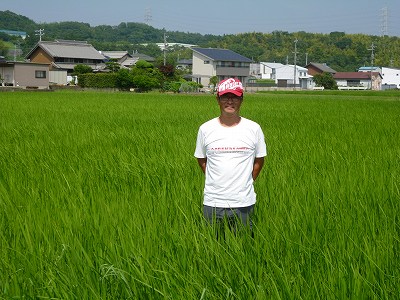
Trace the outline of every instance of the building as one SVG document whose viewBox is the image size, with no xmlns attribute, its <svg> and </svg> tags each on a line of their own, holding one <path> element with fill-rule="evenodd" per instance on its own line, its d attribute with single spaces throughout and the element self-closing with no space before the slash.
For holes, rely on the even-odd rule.
<svg viewBox="0 0 400 300">
<path fill-rule="evenodd" d="M 192 59 L 180 59 L 177 61 L 176 68 L 176 69 L 181 70 L 190 70 L 192 69 L 193 61 Z"/>
<path fill-rule="evenodd" d="M 382 77 L 382 89 L 394 89 L 392 88 L 400 89 L 400 69 L 384 67 L 382 67 L 382 73 L 381 71 Z"/>
<path fill-rule="evenodd" d="M 331 73 L 332 75 L 336 73 L 336 71 L 328 66 L 326 63 L 317 63 L 311 62 L 304 67 L 307 68 L 308 72 L 309 75 L 313 76 L 317 74 L 327 73 Z"/>
<path fill-rule="evenodd" d="M 24 89 L 49 89 L 49 64 L 42 63 L 20 62 L 12 62 L 1 60 L 0 63 L 0 86 L 5 87 L 5 86 L 18 87 Z"/>
<path fill-rule="evenodd" d="M 210 83 L 210 78 L 214 76 L 218 77 L 218 81 L 231 77 L 238 78 L 245 86 L 250 74 L 250 64 L 252 60 L 239 54 L 227 49 L 209 48 L 192 48 L 193 52 L 192 67 L 192 74 L 193 80 L 204 86 L 208 86 Z"/>
<path fill-rule="evenodd" d="M 26 39 L 27 35 L 27 33 L 23 31 L 19 31 L 7 30 L 0 30 L 0 32 L 13 36 L 17 36 L 23 38 L 21 39 Z"/>
<path fill-rule="evenodd" d="M 381 73 L 377 72 L 336 72 L 333 76 L 337 83 L 339 90 L 381 90 L 382 81 L 382 77 Z"/>
<path fill-rule="evenodd" d="M 259 74 L 258 77 L 262 79 L 267 79 L 274 80 L 277 86 L 285 88 L 290 87 L 294 87 L 304 89 L 311 89 L 313 84 L 312 80 L 312 76 L 308 75 L 308 71 L 306 68 L 295 65 L 285 65 L 280 63 L 260 62 Z"/>
<path fill-rule="evenodd" d="M 50 71 L 58 71 L 63 70 L 67 71 L 67 75 L 71 75 L 76 65 L 82 64 L 90 66 L 95 71 L 99 71 L 105 69 L 105 57 L 91 45 L 86 42 L 78 41 L 57 40 L 53 42 L 49 41 L 39 41 L 34 48 L 27 54 L 26 59 L 32 62 L 50 64 Z"/>
</svg>

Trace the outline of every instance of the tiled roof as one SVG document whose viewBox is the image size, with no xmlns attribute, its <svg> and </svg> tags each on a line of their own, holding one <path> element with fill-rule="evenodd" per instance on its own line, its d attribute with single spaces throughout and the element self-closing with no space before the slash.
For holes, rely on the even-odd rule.
<svg viewBox="0 0 400 300">
<path fill-rule="evenodd" d="M 125 56 L 129 54 L 128 53 L 127 51 L 100 51 L 100 53 L 104 55 L 106 57 L 112 59 L 120 59 Z"/>
<path fill-rule="evenodd" d="M 155 61 L 155 58 L 141 53 L 136 52 L 132 54 L 132 57 L 137 59 L 140 60 L 144 60 L 148 62 L 152 62 Z"/>
<path fill-rule="evenodd" d="M 336 71 L 328 66 L 324 63 L 314 63 L 312 62 L 307 65 L 308 66 L 313 66 L 323 72 L 330 73 L 336 73 Z"/>
<path fill-rule="evenodd" d="M 192 50 L 215 61 L 228 61 L 243 62 L 247 62 L 251 64 L 252 60 L 248 58 L 237 53 L 227 49 L 209 48 L 192 48 Z"/>
<path fill-rule="evenodd" d="M 37 46 L 26 56 L 29 57 L 31 53 L 39 47 L 43 49 L 47 53 L 54 58 L 56 57 L 65 58 L 95 59 L 99 60 L 103 60 L 106 58 L 98 52 L 93 46 L 84 42 L 66 41 L 57 41 L 53 42 L 49 41 L 42 41 L 37 44 Z"/>
</svg>

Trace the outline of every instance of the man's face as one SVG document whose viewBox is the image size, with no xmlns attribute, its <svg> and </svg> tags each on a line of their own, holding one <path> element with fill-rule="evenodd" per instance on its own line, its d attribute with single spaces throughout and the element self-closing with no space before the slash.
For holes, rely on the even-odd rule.
<svg viewBox="0 0 400 300">
<path fill-rule="evenodd" d="M 220 107 L 221 111 L 221 113 L 230 114 L 238 114 L 240 109 L 241 104 L 243 100 L 243 98 L 236 95 L 232 93 L 228 93 L 223 95 L 218 98 L 218 103 Z"/>
</svg>

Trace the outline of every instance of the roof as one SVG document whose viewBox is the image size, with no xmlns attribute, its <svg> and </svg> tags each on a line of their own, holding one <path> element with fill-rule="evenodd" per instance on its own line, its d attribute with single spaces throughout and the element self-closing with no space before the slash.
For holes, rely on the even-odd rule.
<svg viewBox="0 0 400 300">
<path fill-rule="evenodd" d="M 57 57 L 66 58 L 94 59 L 99 60 L 103 60 L 106 58 L 98 52 L 92 45 L 85 42 L 71 41 L 57 41 L 53 42 L 49 41 L 41 41 L 28 53 L 27 58 L 38 48 L 42 49 L 53 58 Z"/>
<path fill-rule="evenodd" d="M 181 59 L 176 63 L 181 64 L 185 64 L 190 65 L 194 62 L 193 61 L 192 59 Z"/>
<path fill-rule="evenodd" d="M 243 62 L 247 62 L 251 64 L 252 60 L 248 58 L 237 53 L 227 49 L 209 48 L 192 48 L 193 51 L 198 53 L 209 58 L 210 59 L 216 61 L 226 61 Z"/>
<path fill-rule="evenodd" d="M 155 58 L 141 53 L 136 52 L 132 54 L 132 57 L 137 59 L 138 60 L 144 60 L 148 62 L 152 62 L 155 61 Z"/>
<path fill-rule="evenodd" d="M 334 79 L 362 79 L 367 80 L 371 79 L 371 72 L 338 72 L 333 75 Z M 382 77 L 380 73 L 378 72 L 372 72 L 373 75 Z"/>
<path fill-rule="evenodd" d="M 280 68 L 284 66 L 282 63 L 266 62 L 259 62 L 262 64 L 272 69 L 275 69 Z"/>
<path fill-rule="evenodd" d="M 112 59 L 120 59 L 127 55 L 129 55 L 128 51 L 100 51 L 100 53 L 104 55 L 106 57 Z"/>
<path fill-rule="evenodd" d="M 336 73 L 336 71 L 328 66 L 327 65 L 326 63 L 317 63 L 311 62 L 305 67 L 312 66 L 318 69 L 323 72 L 330 73 Z"/>
<path fill-rule="evenodd" d="M 379 67 L 367 66 L 363 66 L 358 69 L 359 72 L 381 72 L 382 74 L 382 69 Z"/>
</svg>

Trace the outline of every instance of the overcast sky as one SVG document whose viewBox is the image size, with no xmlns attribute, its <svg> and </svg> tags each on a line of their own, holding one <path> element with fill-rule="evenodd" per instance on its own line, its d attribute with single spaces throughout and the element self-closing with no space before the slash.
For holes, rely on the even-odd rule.
<svg viewBox="0 0 400 300">
<path fill-rule="evenodd" d="M 115 0 L 111 1 L 93 0 L 66 0 L 62 1 L 48 0 L 0 0 L 0 11 L 8 10 L 27 17 L 38 23 L 45 23 L 67 21 L 76 21 L 88 23 L 92 26 L 103 25 L 117 25 L 123 22 L 138 22 L 147 23 L 153 27 L 170 31 L 179 31 L 195 33 L 220 35 L 250 32 L 259 32 L 268 33 L 276 30 L 292 32 L 303 31 L 311 33 L 329 33 L 333 31 L 342 31 L 348 33 L 360 33 L 372 35 L 380 35 L 385 31 L 391 36 L 400 36 L 400 0 L 371 1 L 361 0 L 247 0 L 233 0 L 227 1 L 219 0 Z"/>
</svg>

